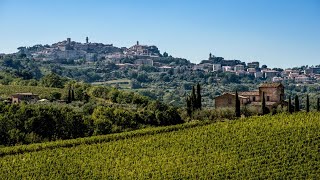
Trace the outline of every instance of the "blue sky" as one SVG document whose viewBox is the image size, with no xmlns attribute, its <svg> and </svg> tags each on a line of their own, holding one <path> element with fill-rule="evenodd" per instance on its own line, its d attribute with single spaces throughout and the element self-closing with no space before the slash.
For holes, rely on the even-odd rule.
<svg viewBox="0 0 320 180">
<path fill-rule="evenodd" d="M 100 0 L 53 0 L 49 1 L 33 0 L 0 0 L 0 52 L 8 53 L 15 52 L 18 46 L 31 46 L 35 44 L 51 44 L 69 37 L 76 41 L 84 42 L 87 35 L 92 42 L 112 43 L 116 46 L 124 46 L 129 47 L 139 40 L 141 44 L 157 45 L 162 52 L 166 51 L 176 57 L 183 57 L 197 63 L 201 60 L 207 59 L 210 51 L 217 56 L 221 56 L 227 59 L 237 59 L 247 62 L 258 61 L 271 67 L 290 67 L 304 65 L 320 65 L 320 0 L 199 0 L 163 0 L 159 1 L 151 0 L 110 0 L 106 1 Z"/>
</svg>

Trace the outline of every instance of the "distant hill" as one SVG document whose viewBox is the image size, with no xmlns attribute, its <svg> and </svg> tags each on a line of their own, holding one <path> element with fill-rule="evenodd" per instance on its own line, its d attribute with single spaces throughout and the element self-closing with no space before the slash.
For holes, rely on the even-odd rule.
<svg viewBox="0 0 320 180">
<path fill-rule="evenodd" d="M 146 130 L 109 136 L 93 137 L 89 139 L 73 140 L 73 144 L 69 141 L 65 141 L 66 147 L 62 141 L 50 145 L 59 147 L 59 143 L 63 147 L 70 148 L 56 148 L 45 150 L 46 144 L 36 144 L 18 149 L 18 147 L 11 147 L 11 153 L 16 149 L 22 154 L 4 156 L 0 158 L 0 174 L 7 179 L 15 179 L 19 177 L 39 179 L 43 178 L 54 179 L 74 179 L 80 177 L 84 179 L 169 179 L 294 179 L 320 179 L 319 146 L 320 141 L 319 134 L 320 123 L 319 119 L 320 113 L 298 113 L 293 115 L 281 114 L 270 116 L 254 117 L 232 121 L 223 122 L 191 128 L 183 129 L 181 125 L 152 130 Z M 23 152 L 38 147 L 43 147 L 44 151 L 24 153 Z"/>
</svg>

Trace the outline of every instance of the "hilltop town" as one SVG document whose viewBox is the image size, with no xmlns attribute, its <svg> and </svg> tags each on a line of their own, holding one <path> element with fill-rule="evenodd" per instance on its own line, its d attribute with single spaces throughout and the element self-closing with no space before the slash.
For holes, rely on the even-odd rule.
<svg viewBox="0 0 320 180">
<path fill-rule="evenodd" d="M 240 60 L 227 60 L 222 57 L 218 57 L 210 53 L 207 60 L 203 60 L 198 64 L 190 63 L 192 62 L 186 60 L 182 63 L 173 63 L 173 60 L 163 61 L 163 58 L 168 58 L 168 55 L 165 51 L 162 55 L 156 45 L 141 45 L 138 40 L 136 44 L 128 48 L 124 47 L 116 47 L 111 44 L 95 43 L 91 43 L 87 36 L 84 43 L 72 41 L 71 38 L 51 45 L 37 45 L 30 47 L 19 47 L 17 54 L 23 54 L 28 58 L 36 61 L 61 63 L 68 62 L 79 62 L 84 61 L 88 64 L 93 64 L 97 62 L 111 63 L 116 65 L 119 69 L 137 69 L 141 66 L 150 66 L 161 72 L 171 71 L 174 73 L 179 73 L 187 71 L 219 72 L 226 72 L 234 74 L 238 76 L 243 76 L 247 75 L 256 78 L 261 78 L 268 79 L 273 82 L 280 82 L 288 80 L 291 80 L 297 83 L 314 83 L 320 80 L 320 66 L 313 67 L 315 66 L 300 68 L 290 68 L 286 69 L 276 68 L 271 69 L 257 61 L 249 62 L 247 63 Z M 1 54 L 0 58 L 5 56 L 5 54 Z"/>
<path fill-rule="evenodd" d="M 203 88 L 203 92 L 204 106 L 211 107 L 215 106 L 213 99 L 227 92 L 242 91 L 253 91 L 257 89 L 261 83 L 269 82 L 282 83 L 285 87 L 286 94 L 293 95 L 306 92 L 315 93 L 319 90 L 320 76 L 320 65 L 312 66 L 293 67 L 285 69 L 277 68 L 271 68 L 259 61 L 229 60 L 209 53 L 208 58 L 197 64 L 186 59 L 172 56 L 165 52 L 161 52 L 157 46 L 153 45 L 143 45 L 138 41 L 130 47 L 117 47 L 112 44 L 107 44 L 91 42 L 87 36 L 83 42 L 74 42 L 71 38 L 49 45 L 35 45 L 31 47 L 19 47 L 18 52 L 11 54 L 0 54 L 0 67 L 3 73 L 7 73 L 0 77 L 0 84 L 37 84 L 34 79 L 39 79 L 51 72 L 63 77 L 94 84 L 101 84 L 109 86 L 113 86 L 119 89 L 131 89 L 141 94 L 167 103 L 171 103 L 177 106 L 184 106 L 186 93 L 190 92 L 194 84 L 200 82 Z M 10 77 L 13 73 L 14 77 Z"/>
</svg>

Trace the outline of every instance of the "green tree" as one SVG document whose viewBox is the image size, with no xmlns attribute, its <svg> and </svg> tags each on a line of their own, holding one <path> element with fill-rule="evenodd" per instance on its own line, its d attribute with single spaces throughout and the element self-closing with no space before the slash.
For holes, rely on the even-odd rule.
<svg viewBox="0 0 320 180">
<path fill-rule="evenodd" d="M 68 91 L 67 103 L 71 103 L 72 102 L 72 98 L 71 95 L 72 97 L 71 92 L 71 88 L 69 88 Z"/>
<path fill-rule="evenodd" d="M 306 112 L 309 112 L 310 110 L 309 96 L 307 93 L 306 104 Z"/>
<path fill-rule="evenodd" d="M 317 101 L 317 111 L 320 111 L 320 98 L 318 98 Z"/>
<path fill-rule="evenodd" d="M 98 135 L 107 134 L 111 132 L 112 126 L 112 122 L 110 119 L 111 116 L 112 118 L 112 114 L 113 110 L 109 108 L 107 109 L 101 106 L 98 106 L 94 111 L 92 115 L 92 118 L 94 126 L 94 135 Z"/>
<path fill-rule="evenodd" d="M 72 87 L 71 94 L 71 101 L 74 101 L 75 99 L 74 87 Z"/>
<path fill-rule="evenodd" d="M 40 81 L 43 86 L 48 87 L 63 88 L 65 81 L 65 80 L 58 75 L 54 73 L 50 73 L 52 74 L 45 75 L 43 78 L 42 77 Z"/>
<path fill-rule="evenodd" d="M 262 110 L 261 108 L 262 112 L 262 116 L 263 115 L 267 114 L 266 109 L 266 104 L 265 97 L 265 93 L 263 92 L 262 102 L 261 106 Z"/>
<path fill-rule="evenodd" d="M 297 94 L 295 97 L 295 110 L 293 111 L 298 112 L 300 111 L 299 99 Z"/>
<path fill-rule="evenodd" d="M 197 104 L 196 108 L 201 110 L 202 106 L 202 104 L 201 100 L 202 102 L 201 89 L 199 82 L 197 85 L 197 93 L 196 98 Z"/>
<path fill-rule="evenodd" d="M 192 113 L 192 109 L 191 98 L 189 96 L 186 98 L 187 112 L 188 116 L 191 118 Z"/>
<path fill-rule="evenodd" d="M 292 113 L 291 104 L 291 96 L 289 96 L 288 103 L 288 112 L 291 113 Z"/>
<path fill-rule="evenodd" d="M 53 91 L 55 92 L 51 92 L 49 96 L 49 100 L 52 101 L 59 100 L 61 97 L 62 96 L 60 92 L 59 92 Z"/>
<path fill-rule="evenodd" d="M 197 108 L 197 104 L 196 95 L 195 88 L 193 85 L 191 97 L 191 103 L 192 109 L 193 111 Z"/>
<path fill-rule="evenodd" d="M 240 109 L 240 101 L 238 96 L 238 92 L 236 90 L 235 99 L 235 113 L 236 117 L 240 117 L 241 116 Z"/>
</svg>

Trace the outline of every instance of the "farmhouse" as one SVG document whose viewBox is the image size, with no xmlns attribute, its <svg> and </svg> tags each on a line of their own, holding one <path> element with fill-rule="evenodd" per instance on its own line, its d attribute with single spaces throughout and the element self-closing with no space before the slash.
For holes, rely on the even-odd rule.
<svg viewBox="0 0 320 180">
<path fill-rule="evenodd" d="M 262 97 L 264 92 L 264 94 L 266 102 L 266 106 L 270 109 L 279 105 L 284 105 L 288 104 L 284 101 L 284 86 L 280 83 L 265 83 L 261 85 L 260 84 L 259 90 L 255 91 L 239 92 L 239 98 L 241 107 L 242 106 L 248 105 L 253 106 L 257 106 L 257 107 L 261 106 Z M 224 94 L 215 98 L 215 108 L 235 107 L 235 94 L 233 93 L 224 93 Z"/>
<path fill-rule="evenodd" d="M 23 101 L 24 102 L 35 102 L 39 99 L 38 95 L 31 93 L 15 93 L 17 94 L 13 94 L 11 97 L 12 101 L 12 103 L 19 103 Z"/>
</svg>

